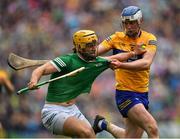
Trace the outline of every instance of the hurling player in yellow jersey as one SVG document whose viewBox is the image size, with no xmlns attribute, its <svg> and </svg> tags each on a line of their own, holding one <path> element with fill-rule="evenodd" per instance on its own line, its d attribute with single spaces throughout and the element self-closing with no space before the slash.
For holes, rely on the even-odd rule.
<svg viewBox="0 0 180 139">
<path fill-rule="evenodd" d="M 115 71 L 116 85 L 116 93 L 115 97 L 117 106 L 121 114 L 125 120 L 125 129 L 116 126 L 105 120 L 105 118 L 98 115 L 96 116 L 94 124 L 94 129 L 96 133 L 101 131 L 106 130 L 116 137 L 138 138 L 142 137 L 144 130 L 150 138 L 158 138 L 159 136 L 157 123 L 153 117 L 148 111 L 148 106 L 149 102 L 148 97 L 148 91 L 149 81 L 150 67 L 156 53 L 156 49 L 157 43 L 156 37 L 152 34 L 142 30 L 140 26 L 142 22 L 142 14 L 141 9 L 135 6 L 129 6 L 124 8 L 121 14 L 122 23 L 124 32 L 116 32 L 101 43 L 98 48 L 97 55 L 100 55 L 112 49 L 113 54 L 122 53 L 128 52 L 133 50 L 136 46 L 140 45 L 146 49 L 146 53 L 129 58 L 128 60 L 120 63 Z"/>
</svg>

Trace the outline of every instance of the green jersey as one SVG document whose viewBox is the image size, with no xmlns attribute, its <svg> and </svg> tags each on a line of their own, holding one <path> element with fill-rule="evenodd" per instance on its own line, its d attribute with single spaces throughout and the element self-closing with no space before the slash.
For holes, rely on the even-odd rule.
<svg viewBox="0 0 180 139">
<path fill-rule="evenodd" d="M 81 67 L 85 67 L 86 69 L 79 73 L 74 76 L 63 78 L 50 83 L 48 89 L 47 98 L 46 96 L 46 101 L 51 102 L 65 102 L 72 99 L 76 98 L 79 95 L 83 93 L 89 93 L 94 80 L 95 80 L 98 75 L 108 68 L 109 68 L 109 64 L 108 60 L 105 59 L 100 57 L 97 57 L 95 61 L 89 62 L 87 62 L 83 60 L 75 53 L 71 53 L 66 55 L 60 56 L 51 61 L 52 64 L 56 67 L 59 72 L 56 72 L 51 75 L 51 79 L 55 78 L 68 73 Z"/>
</svg>

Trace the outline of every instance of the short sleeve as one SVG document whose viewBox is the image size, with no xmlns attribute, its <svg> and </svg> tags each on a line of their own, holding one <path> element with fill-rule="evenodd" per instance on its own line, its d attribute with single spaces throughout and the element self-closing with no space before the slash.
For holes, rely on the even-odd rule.
<svg viewBox="0 0 180 139">
<path fill-rule="evenodd" d="M 56 59 L 51 60 L 51 63 L 59 72 L 62 71 L 66 70 L 68 65 L 68 56 L 62 56 L 58 57 L 54 58 Z"/>
<path fill-rule="evenodd" d="M 156 51 L 157 47 L 157 41 L 156 37 L 152 34 L 150 34 L 148 41 L 147 45 L 148 44 L 147 50 L 148 49 L 151 51 Z"/>
<path fill-rule="evenodd" d="M 114 34 L 110 36 L 105 39 L 100 45 L 104 47 L 108 50 L 109 50 L 113 48 L 113 40 L 115 39 L 116 35 Z"/>
</svg>

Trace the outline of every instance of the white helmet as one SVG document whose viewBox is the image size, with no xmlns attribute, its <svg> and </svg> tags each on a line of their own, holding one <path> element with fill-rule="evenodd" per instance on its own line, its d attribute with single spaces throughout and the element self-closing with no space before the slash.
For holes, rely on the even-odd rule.
<svg viewBox="0 0 180 139">
<path fill-rule="evenodd" d="M 129 6 L 125 8 L 124 8 L 121 14 L 121 18 L 122 22 L 125 22 L 125 20 L 133 21 L 137 20 L 139 25 L 141 23 L 142 15 L 141 9 L 135 6 Z"/>
</svg>

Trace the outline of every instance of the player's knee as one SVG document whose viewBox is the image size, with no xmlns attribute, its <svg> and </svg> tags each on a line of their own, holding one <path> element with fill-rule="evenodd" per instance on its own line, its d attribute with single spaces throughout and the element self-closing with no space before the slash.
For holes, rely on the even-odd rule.
<svg viewBox="0 0 180 139">
<path fill-rule="evenodd" d="M 79 136 L 79 137 L 84 138 L 94 138 L 95 136 L 95 134 L 92 128 L 88 127 L 89 128 L 83 128 L 80 133 Z"/>
<path fill-rule="evenodd" d="M 147 128 L 149 129 L 147 129 L 150 136 L 155 137 L 159 136 L 158 133 L 159 135 L 158 131 L 158 127 L 156 122 L 155 121 L 151 123 L 150 123 Z"/>
</svg>

